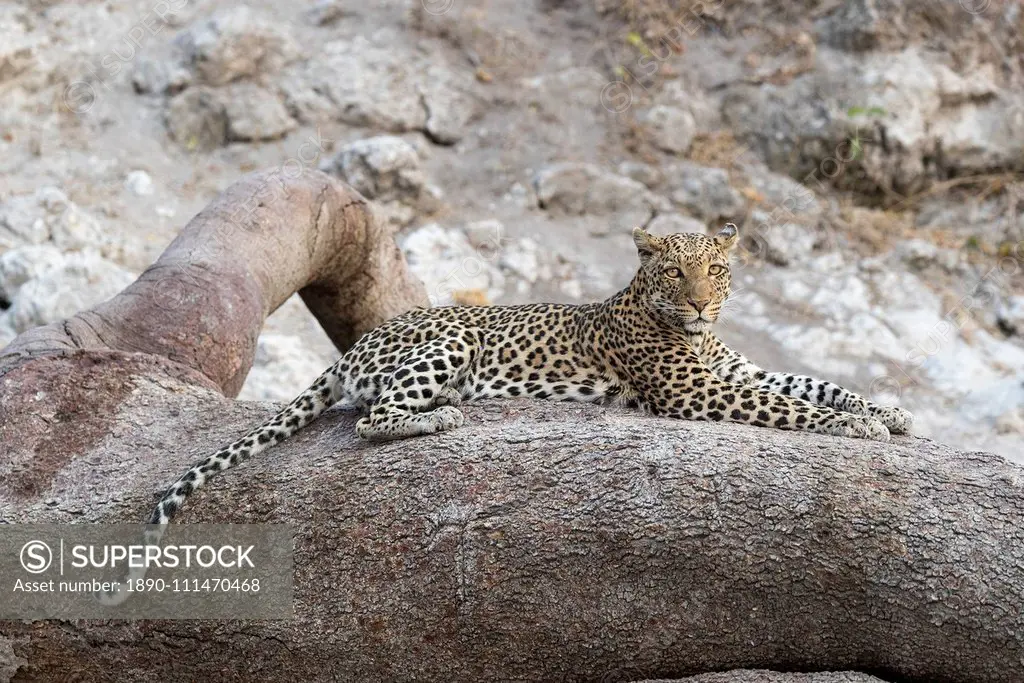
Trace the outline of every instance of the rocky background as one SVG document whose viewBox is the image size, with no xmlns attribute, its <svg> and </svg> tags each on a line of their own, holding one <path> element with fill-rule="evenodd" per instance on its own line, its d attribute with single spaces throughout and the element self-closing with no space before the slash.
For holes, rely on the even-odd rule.
<svg viewBox="0 0 1024 683">
<path fill-rule="evenodd" d="M 660 232 L 710 229 L 736 221 L 745 237 L 720 335 L 763 366 L 826 375 L 882 402 L 895 401 L 918 414 L 917 433 L 969 449 L 990 450 L 1024 462 L 1024 15 L 1020 1 L 981 0 L 709 1 L 629 0 L 320 0 L 316 2 L 179 0 L 28 1 L 0 3 L 0 347 L 30 327 L 60 319 L 117 293 L 156 257 L 191 216 L 240 175 L 258 168 L 321 168 L 347 181 L 373 201 L 380 218 L 399 229 L 406 256 L 436 304 L 594 300 L 625 286 L 637 263 L 628 232 L 636 224 Z M 241 399 L 289 400 L 336 358 L 336 351 L 296 297 L 269 319 Z"/>
</svg>

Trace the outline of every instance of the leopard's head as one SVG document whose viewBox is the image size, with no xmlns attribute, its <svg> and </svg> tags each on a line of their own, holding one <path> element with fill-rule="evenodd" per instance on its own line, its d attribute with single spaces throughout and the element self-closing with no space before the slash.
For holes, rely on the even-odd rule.
<svg viewBox="0 0 1024 683">
<path fill-rule="evenodd" d="M 661 237 L 652 235 L 639 227 L 633 229 L 633 238 L 638 250 L 641 264 L 637 277 L 640 297 L 653 313 L 662 320 L 691 334 L 704 333 L 717 320 L 723 304 L 730 292 L 731 280 L 728 255 L 738 240 L 738 230 L 734 224 L 728 224 L 712 238 L 698 233 L 679 233 Z"/>
</svg>

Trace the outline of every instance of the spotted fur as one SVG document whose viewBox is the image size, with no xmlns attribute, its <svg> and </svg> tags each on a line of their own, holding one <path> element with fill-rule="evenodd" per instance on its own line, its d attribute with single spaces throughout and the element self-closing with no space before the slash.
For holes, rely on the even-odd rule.
<svg viewBox="0 0 1024 683">
<path fill-rule="evenodd" d="M 730 292 L 729 252 L 738 238 L 736 227 L 730 224 L 715 236 L 682 233 L 658 238 L 637 227 L 633 234 L 641 265 L 630 285 L 604 302 L 581 305 L 542 304 L 486 307 L 451 307 L 411 310 L 367 333 L 307 389 L 269 421 L 194 465 L 167 490 L 151 515 L 147 544 L 158 543 L 163 530 L 188 496 L 217 474 L 293 435 L 339 401 L 364 413 L 355 428 L 360 438 L 382 441 L 446 431 L 463 425 L 460 402 L 471 399 L 525 397 L 621 405 L 672 418 L 734 422 L 764 427 L 881 440 L 910 429 L 913 415 L 902 409 L 877 405 L 833 383 L 805 376 L 766 372 L 720 342 L 710 330 Z"/>
</svg>

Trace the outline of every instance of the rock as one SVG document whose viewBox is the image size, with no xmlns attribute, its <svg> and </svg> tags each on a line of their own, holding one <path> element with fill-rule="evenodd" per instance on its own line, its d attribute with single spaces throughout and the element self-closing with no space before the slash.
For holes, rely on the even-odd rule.
<svg viewBox="0 0 1024 683">
<path fill-rule="evenodd" d="M 525 91 L 531 93 L 530 100 L 536 100 L 538 107 L 554 114 L 565 113 L 566 108 L 571 109 L 574 116 L 578 113 L 576 109 L 593 110 L 594 96 L 595 91 L 601 93 L 601 88 L 608 85 L 608 77 L 599 70 L 588 67 L 570 67 L 520 79 L 518 84 Z"/>
<path fill-rule="evenodd" d="M 1015 336 L 1024 338 L 1024 296 L 1016 294 L 1008 297 L 999 307 L 997 314 L 997 324 L 1007 333 Z"/>
<path fill-rule="evenodd" d="M 298 46 L 280 22 L 275 22 L 255 12 L 245 5 L 219 10 L 182 33 L 175 40 L 198 81 L 211 85 L 222 85 L 242 78 L 271 75 L 299 54 Z"/>
<path fill-rule="evenodd" d="M 656 211 L 669 209 L 668 202 L 651 192 L 641 182 L 609 172 L 590 164 L 567 162 L 554 164 L 543 169 L 534 176 L 534 184 L 540 206 L 555 215 L 616 215 L 619 222 L 632 225 L 642 225 L 647 223 Z"/>
<path fill-rule="evenodd" d="M 142 170 L 135 170 L 128 173 L 124 182 L 125 188 L 137 196 L 150 196 L 154 192 L 152 179 L 148 173 Z"/>
<path fill-rule="evenodd" d="M 721 128 L 721 116 L 717 102 L 711 100 L 707 97 L 705 89 L 696 78 L 678 78 L 668 82 L 654 97 L 654 104 L 683 112 L 692 117 L 694 133 L 707 133 Z"/>
<path fill-rule="evenodd" d="M 210 88 L 203 86 L 188 89 L 170 99 L 165 119 L 169 134 L 177 143 L 189 151 L 214 149 L 224 144 L 227 140 L 228 126 L 226 107 L 218 92 Z"/>
<path fill-rule="evenodd" d="M 941 248 L 934 244 L 922 239 L 912 239 L 902 241 L 895 247 L 894 254 L 898 259 L 917 271 L 921 271 L 937 266 L 948 271 L 952 271 L 956 269 L 960 261 L 960 254 L 953 250 Z"/>
<path fill-rule="evenodd" d="M 824 209 L 813 190 L 787 176 L 772 172 L 764 168 L 748 168 L 746 170 L 750 186 L 759 196 L 759 203 L 772 211 L 772 214 L 782 219 L 799 220 L 811 223 L 821 217 Z"/>
<path fill-rule="evenodd" d="M 193 81 L 193 75 L 189 69 L 178 60 L 163 60 L 145 57 L 139 57 L 136 61 L 132 70 L 132 83 L 136 92 L 142 94 L 176 94 L 191 85 Z"/>
<path fill-rule="evenodd" d="M 956 115 L 940 116 L 945 109 L 940 110 L 929 135 L 920 146 L 922 155 L 942 150 L 943 172 L 954 171 L 961 174 L 996 171 L 1018 167 L 1024 150 L 1024 98 L 1015 96 L 1003 98 L 980 104 L 971 103 L 954 109 Z"/>
<path fill-rule="evenodd" d="M 112 297 L 134 281 L 135 275 L 104 259 L 93 251 L 67 254 L 59 265 L 45 269 L 36 277 L 21 284 L 6 314 L 15 330 L 20 333 L 33 327 L 58 321 Z"/>
<path fill-rule="evenodd" d="M 624 161 L 618 165 L 616 170 L 619 175 L 627 177 L 644 184 L 649 188 L 653 188 L 659 185 L 663 180 L 663 172 L 658 168 L 649 164 L 631 161 Z"/>
<path fill-rule="evenodd" d="M 12 46 L 5 44 L 0 50 L 0 83 L 13 78 L 29 70 L 35 63 L 33 48 L 26 46 Z"/>
<path fill-rule="evenodd" d="M 415 229 L 401 241 L 401 247 L 412 272 L 423 281 L 432 306 L 452 305 L 456 302 L 454 296 L 457 291 L 479 290 L 486 293 L 487 298 L 494 300 L 504 292 L 505 278 L 496 266 L 497 253 L 487 253 L 476 250 L 462 231 L 443 227 L 434 222 Z"/>
<path fill-rule="evenodd" d="M 324 26 L 332 24 L 349 14 L 351 14 L 351 10 L 347 7 L 339 0 L 317 0 L 305 13 L 305 17 L 308 22 L 316 26 Z"/>
<path fill-rule="evenodd" d="M 445 67 L 445 58 L 439 53 L 431 57 L 395 49 L 396 45 L 404 44 L 405 36 L 383 32 L 370 41 L 360 35 L 352 40 L 337 41 L 327 44 L 319 58 L 297 68 L 281 83 L 288 107 L 307 123 L 336 118 L 351 125 L 364 126 L 395 132 L 422 131 L 439 144 L 452 144 L 464 136 L 466 124 L 475 112 L 474 80 L 467 74 Z"/>
<path fill-rule="evenodd" d="M 450 72 L 444 67 L 436 66 L 426 70 L 421 88 L 422 96 L 422 103 L 426 110 L 426 119 L 424 123 L 424 133 L 433 141 L 439 144 L 450 145 L 460 140 L 465 134 L 467 125 L 475 110 L 474 102 L 471 97 L 454 86 Z"/>
<path fill-rule="evenodd" d="M 831 93 L 832 79 L 849 78 L 848 72 L 833 64 L 834 73 L 814 74 L 794 80 L 784 88 L 770 88 L 744 84 L 730 87 L 722 97 L 721 111 L 725 125 L 747 149 L 749 155 L 759 157 L 774 171 L 802 178 L 817 170 L 822 161 L 832 154 L 837 143 L 846 140 L 845 131 L 838 121 L 839 98 Z M 855 66 L 843 64 L 848 70 Z"/>
<path fill-rule="evenodd" d="M 561 68 L 557 64 L 550 72 L 542 66 L 543 62 L 534 62 L 532 73 L 540 74 L 518 79 L 515 83 L 518 87 L 516 97 L 521 106 L 525 105 L 538 120 L 550 121 L 555 124 L 546 131 L 544 126 L 537 129 L 538 138 L 533 143 L 556 149 L 568 144 L 572 149 L 582 149 L 597 145 L 600 134 L 608 124 L 608 113 L 617 114 L 627 111 L 632 104 L 632 96 L 610 83 L 607 75 L 591 67 L 577 67 Z M 517 55 L 508 61 L 515 66 L 512 71 L 524 73 Z M 541 48 L 533 55 L 546 53 L 546 48 Z M 534 61 L 531 56 L 523 61 Z"/>
<path fill-rule="evenodd" d="M 691 232 L 706 233 L 706 227 L 704 223 L 691 217 L 676 213 L 665 213 L 659 214 L 646 226 L 647 231 L 653 234 L 662 235 Z"/>
<path fill-rule="evenodd" d="M 248 83 L 232 84 L 226 88 L 222 100 L 224 102 L 227 121 L 227 139 L 233 141 L 271 140 L 281 138 L 298 126 L 276 95 L 265 88 Z"/>
<path fill-rule="evenodd" d="M 731 218 L 736 216 L 742 211 L 744 204 L 741 196 L 730 184 L 728 173 L 722 168 L 703 166 L 689 162 L 679 162 L 665 168 L 665 189 L 673 203 L 687 211 L 691 215 L 708 222 L 716 222 L 723 218 Z"/>
<path fill-rule="evenodd" d="M 818 243 L 818 236 L 813 228 L 792 222 L 779 222 L 772 215 L 760 210 L 756 210 L 751 213 L 752 229 L 746 231 L 745 242 L 753 245 L 752 252 L 779 266 L 787 266 L 806 261 L 811 255 Z"/>
<path fill-rule="evenodd" d="M 398 132 L 423 129 L 427 117 L 420 94 L 415 86 L 415 77 L 410 71 L 410 64 L 391 48 L 374 45 L 360 35 L 353 40 L 332 42 L 326 45 L 318 65 L 312 65 L 311 84 L 325 94 L 335 108 L 336 115 L 347 124 L 377 127 Z M 336 74 L 345 74 L 345 78 L 338 78 Z"/>
<path fill-rule="evenodd" d="M 942 63 L 932 64 L 936 80 L 936 87 L 943 106 L 950 106 L 961 105 L 974 101 L 981 102 L 1001 96 L 1000 87 L 996 84 L 999 78 L 992 63 L 981 64 L 972 70 L 969 77 L 961 76 Z"/>
<path fill-rule="evenodd" d="M 28 195 L 16 195 L 0 205 L 0 247 L 9 249 L 26 244 L 39 244 L 47 242 L 63 250 L 71 250 L 92 247 L 98 248 L 106 255 L 119 254 L 119 247 L 112 240 L 105 236 L 99 222 L 72 202 L 62 190 L 52 186 L 45 186 Z"/>
<path fill-rule="evenodd" d="M 848 0 L 817 23 L 819 31 L 824 43 L 840 49 L 861 52 L 876 48 L 885 29 L 874 0 Z"/>
<path fill-rule="evenodd" d="M 916 212 L 914 226 L 926 228 L 933 228 L 958 234 L 966 241 L 973 238 L 980 242 L 996 245 L 1003 243 L 1015 243 L 1024 239 L 1024 214 L 1015 215 L 1012 208 L 1008 211 L 1008 204 L 1012 207 L 1015 203 L 1024 208 L 1024 203 L 1009 192 L 1001 196 L 963 196 L 948 194 L 925 198 Z"/>
<path fill-rule="evenodd" d="M 541 280 L 547 280 L 551 278 L 551 269 L 543 261 L 539 245 L 533 239 L 525 238 L 509 244 L 501 253 L 499 263 L 501 268 L 522 280 L 532 285 Z"/>
<path fill-rule="evenodd" d="M 537 207 L 538 201 L 535 191 L 532 185 L 523 183 L 516 181 L 509 188 L 502 196 L 502 202 L 511 205 L 520 211 L 531 210 Z"/>
<path fill-rule="evenodd" d="M 413 220 L 416 212 L 432 213 L 442 206 L 442 192 L 430 182 L 420 167 L 420 157 L 413 145 L 402 139 L 394 136 L 380 136 L 358 140 L 341 148 L 334 158 L 325 163 L 324 169 L 339 176 L 366 197 L 381 203 L 385 208 L 385 212 L 404 226 Z"/>
<path fill-rule="evenodd" d="M 897 52 L 870 51 L 857 55 L 823 49 L 811 72 L 780 88 L 732 86 L 723 98 L 721 110 L 729 126 L 746 143 L 752 146 L 773 170 L 802 179 L 816 188 L 818 182 L 869 194 L 890 189 L 905 194 L 918 192 L 938 178 L 1015 169 L 1024 151 L 1024 96 L 1015 90 L 999 88 L 995 69 L 980 64 L 967 78 L 943 64 L 939 55 L 915 44 Z"/>
<path fill-rule="evenodd" d="M 391 193 L 404 193 L 418 190 L 420 183 L 409 180 L 409 175 L 419 173 L 420 159 L 415 148 L 403 139 L 395 136 L 381 136 L 358 140 L 344 146 L 332 160 L 331 166 L 343 179 L 368 198 L 384 197 Z"/>
<path fill-rule="evenodd" d="M 504 224 L 497 220 L 491 219 L 467 223 L 463 229 L 471 245 L 476 249 L 486 251 L 498 251 L 506 241 Z"/>
<path fill-rule="evenodd" d="M 61 250 L 51 244 L 31 244 L 12 249 L 0 254 L 0 299 L 9 305 L 15 298 L 20 287 L 27 282 L 61 266 L 64 262 L 64 257 Z"/>
<path fill-rule="evenodd" d="M 56 216 L 61 214 L 67 205 L 68 199 L 59 189 L 52 187 L 44 187 L 29 195 L 14 196 L 0 205 L 0 246 L 10 248 L 24 244 L 37 244 L 51 239 L 51 225 Z"/>
<path fill-rule="evenodd" d="M 691 113 L 682 109 L 665 105 L 656 105 L 642 113 L 637 119 L 648 129 L 653 143 L 661 150 L 678 155 L 684 155 L 689 149 L 696 132 L 696 121 Z"/>
</svg>

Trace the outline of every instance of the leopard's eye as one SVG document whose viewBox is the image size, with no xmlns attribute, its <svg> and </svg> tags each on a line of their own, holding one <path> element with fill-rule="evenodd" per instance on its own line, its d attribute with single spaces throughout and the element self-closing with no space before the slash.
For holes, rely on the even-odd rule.
<svg viewBox="0 0 1024 683">
<path fill-rule="evenodd" d="M 716 276 L 722 274 L 727 270 L 724 266 L 717 264 L 712 264 L 707 271 L 710 276 Z"/>
<path fill-rule="evenodd" d="M 677 279 L 682 277 L 682 271 L 677 267 L 669 267 L 664 272 L 666 276 L 672 279 Z"/>
</svg>

